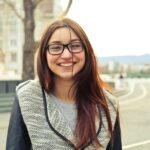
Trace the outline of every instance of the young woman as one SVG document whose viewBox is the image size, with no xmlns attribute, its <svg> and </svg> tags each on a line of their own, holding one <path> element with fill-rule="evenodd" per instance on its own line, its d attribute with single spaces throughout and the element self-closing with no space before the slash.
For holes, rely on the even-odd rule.
<svg viewBox="0 0 150 150">
<path fill-rule="evenodd" d="M 109 92 L 105 83 L 100 78 L 96 60 L 93 49 L 83 29 L 73 20 L 65 18 L 54 22 L 47 28 L 42 37 L 38 51 L 37 66 L 38 80 L 30 80 L 20 84 L 17 88 L 17 97 L 12 111 L 11 116 L 7 139 L 7 150 L 31 150 L 29 149 L 38 150 L 122 150 L 118 107 L 118 103 L 113 95 Z"/>
</svg>

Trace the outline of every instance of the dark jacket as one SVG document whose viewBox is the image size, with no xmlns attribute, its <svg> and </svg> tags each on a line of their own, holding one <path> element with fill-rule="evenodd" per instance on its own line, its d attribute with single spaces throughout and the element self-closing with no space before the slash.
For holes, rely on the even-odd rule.
<svg viewBox="0 0 150 150">
<path fill-rule="evenodd" d="M 33 87 L 33 88 L 29 89 L 29 85 L 26 90 L 22 90 L 23 96 L 22 94 L 24 101 L 20 101 L 19 97 L 15 100 L 11 114 L 11 116 L 8 130 L 7 141 L 6 150 L 31 150 L 33 145 L 31 138 L 29 135 L 29 130 L 31 130 L 30 126 L 26 124 L 25 119 L 26 119 L 25 116 L 23 115 L 23 111 L 26 116 L 27 111 L 25 113 L 24 108 L 22 105 L 20 107 L 20 104 L 24 103 L 27 104 L 27 100 L 32 101 L 31 98 L 34 98 L 35 101 L 33 102 L 38 102 L 35 100 L 38 100 L 34 97 L 34 93 L 35 91 L 35 95 L 39 97 L 39 95 L 41 99 L 39 99 L 41 103 L 40 104 L 40 108 L 41 106 L 44 112 L 45 110 L 45 118 L 47 118 L 45 123 L 48 124 L 49 124 L 49 130 L 51 130 L 51 134 L 56 135 L 58 136 L 52 136 L 55 137 L 57 142 L 60 139 L 67 145 L 70 145 L 70 147 L 68 146 L 68 150 L 71 149 L 75 149 L 74 145 L 71 145 L 72 143 L 68 140 L 64 138 L 63 134 L 65 135 L 66 130 L 65 130 L 62 132 L 59 131 L 61 130 L 55 130 L 55 127 L 51 126 L 51 124 L 52 123 L 52 125 L 55 125 L 55 123 L 60 127 L 65 127 L 65 125 L 61 120 L 61 125 L 57 123 L 58 118 L 60 122 L 61 117 L 57 115 L 58 113 L 55 115 L 52 121 L 56 120 L 54 121 L 56 122 L 51 122 L 48 120 L 52 118 L 48 118 L 47 114 L 46 110 L 47 111 L 45 102 L 46 102 L 45 94 L 42 95 L 44 96 L 40 96 L 40 88 L 35 88 L 37 86 L 37 82 Z M 120 131 L 120 127 L 119 118 L 118 115 L 114 121 L 114 126 L 113 131 L 114 135 L 113 140 L 114 141 L 112 145 L 111 139 L 107 146 L 106 150 L 122 150 L 121 136 Z M 35 104 L 36 103 L 31 103 L 33 104 L 30 109 L 28 104 L 27 106 L 27 110 L 30 110 L 35 108 L 33 108 Z M 89 145 L 85 145 L 84 148 L 79 149 L 82 150 L 86 149 Z M 54 109 L 52 110 L 57 112 L 57 109 L 53 107 L 50 107 Z M 43 98 L 44 104 L 43 106 L 41 101 Z M 32 117 L 34 115 L 31 113 L 28 114 Z M 39 112 L 35 112 L 37 116 L 38 113 Z M 26 91 L 30 92 L 29 93 L 25 93 Z M 52 146 L 50 149 L 51 150 L 53 150 Z M 24 99 L 24 97 L 27 97 L 27 99 Z M 34 135 L 32 135 L 32 138 L 34 138 Z M 27 119 L 31 119 L 32 118 L 27 118 Z M 33 91 L 30 90 L 34 89 Z M 20 98 L 22 99 L 21 95 Z M 101 132 L 102 131 L 98 130 L 99 131 Z M 33 83 L 31 83 L 32 84 L 33 86 Z M 28 97 L 31 96 L 30 98 Z"/>
<path fill-rule="evenodd" d="M 7 139 L 6 150 L 30 150 L 32 149 L 32 145 L 28 133 L 26 126 L 24 123 L 20 109 L 19 105 L 18 100 L 15 100 L 11 114 L 11 116 L 8 131 Z M 114 129 L 114 144 L 112 145 L 110 141 L 108 145 L 107 147 L 107 150 L 122 150 L 122 146 L 120 130 L 120 125 L 119 120 L 117 117 Z"/>
</svg>

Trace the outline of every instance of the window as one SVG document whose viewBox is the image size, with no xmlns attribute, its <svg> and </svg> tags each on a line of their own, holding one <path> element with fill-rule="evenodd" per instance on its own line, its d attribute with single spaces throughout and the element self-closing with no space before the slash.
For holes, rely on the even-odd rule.
<svg viewBox="0 0 150 150">
<path fill-rule="evenodd" d="M 3 48 L 3 43 L 1 39 L 0 41 L 0 50 L 4 49 Z"/>
<path fill-rule="evenodd" d="M 0 19 L 0 32 L 1 34 L 3 30 L 3 26 L 1 18 Z"/>
<path fill-rule="evenodd" d="M 4 2 L 0 1 L 0 10 L 4 9 Z"/>
<path fill-rule="evenodd" d="M 4 63 L 4 53 L 0 48 L 0 63 Z"/>
<path fill-rule="evenodd" d="M 12 19 L 14 20 L 10 20 L 10 33 L 12 34 L 16 34 L 17 32 L 17 23 L 16 19 Z"/>
<path fill-rule="evenodd" d="M 11 41 L 10 39 L 10 45 L 14 47 L 17 46 L 17 40 L 16 39 L 12 39 Z"/>
<path fill-rule="evenodd" d="M 17 60 L 17 56 L 16 52 L 12 52 L 11 55 L 11 62 L 16 62 Z"/>
</svg>

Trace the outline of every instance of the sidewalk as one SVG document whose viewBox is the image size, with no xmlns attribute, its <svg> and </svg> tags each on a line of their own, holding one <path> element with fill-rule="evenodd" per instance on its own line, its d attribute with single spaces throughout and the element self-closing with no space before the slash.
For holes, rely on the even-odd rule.
<svg viewBox="0 0 150 150">
<path fill-rule="evenodd" d="M 1 150 L 5 150 L 6 148 L 5 149 L 6 143 L 7 132 L 8 126 L 10 115 L 10 113 L 0 113 L 0 148 Z"/>
</svg>

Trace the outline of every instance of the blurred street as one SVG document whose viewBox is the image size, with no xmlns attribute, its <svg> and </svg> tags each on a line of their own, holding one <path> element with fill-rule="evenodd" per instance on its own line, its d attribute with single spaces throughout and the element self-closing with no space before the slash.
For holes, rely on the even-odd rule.
<svg viewBox="0 0 150 150">
<path fill-rule="evenodd" d="M 10 113 L 1 113 L 0 116 L 0 150 L 5 150 L 6 141 L 7 133 L 8 124 L 10 116 Z"/>
<path fill-rule="evenodd" d="M 131 88 L 129 93 L 126 95 L 119 98 L 120 103 L 121 117 L 122 132 L 124 149 L 127 150 L 149 150 L 150 148 L 150 116 L 149 118 L 150 110 L 150 85 L 150 79 L 133 79 L 128 81 L 130 85 Z"/>
<path fill-rule="evenodd" d="M 126 150 L 149 150 L 150 148 L 150 116 L 149 118 L 150 110 L 150 83 L 150 79 L 128 79 L 128 83 L 130 88 L 129 92 L 125 95 L 121 96 L 118 98 L 120 103 L 120 115 L 122 132 L 123 142 L 123 149 Z M 5 150 L 6 135 L 7 133 L 8 122 L 10 115 L 9 113 L 1 113 L 0 116 L 0 148 L 1 150 Z"/>
</svg>

